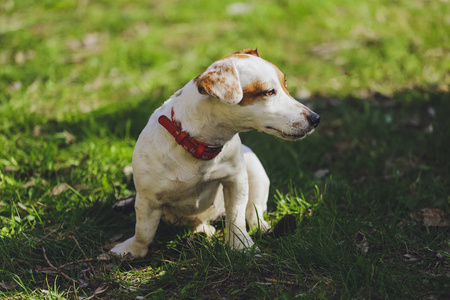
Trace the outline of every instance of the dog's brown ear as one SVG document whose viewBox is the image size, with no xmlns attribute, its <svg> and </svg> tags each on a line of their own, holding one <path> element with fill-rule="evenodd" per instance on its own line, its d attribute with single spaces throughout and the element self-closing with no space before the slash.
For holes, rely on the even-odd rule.
<svg viewBox="0 0 450 300">
<path fill-rule="evenodd" d="M 235 52 L 235 54 L 246 54 L 253 55 L 258 57 L 262 57 L 261 56 L 258 50 L 256 49 L 258 48 L 248 48 L 246 49 L 245 49 L 241 51 Z"/>
<path fill-rule="evenodd" d="M 198 90 L 200 94 L 212 96 L 219 99 L 227 104 L 233 105 L 239 103 L 243 96 L 242 88 L 239 80 L 239 76 L 236 67 L 231 59 L 225 59 L 216 62 L 213 64 L 205 71 L 194 79 L 194 81 L 197 85 Z"/>
</svg>

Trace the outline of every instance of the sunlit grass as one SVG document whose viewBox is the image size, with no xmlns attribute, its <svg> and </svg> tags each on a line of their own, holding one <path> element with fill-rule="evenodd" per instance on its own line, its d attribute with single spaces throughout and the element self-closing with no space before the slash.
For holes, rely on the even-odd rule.
<svg viewBox="0 0 450 300">
<path fill-rule="evenodd" d="M 0 0 L 0 298 L 64 299 L 93 296 L 118 299 L 151 298 L 383 298 L 446 298 L 450 295 L 449 276 L 449 227 L 434 227 L 410 217 L 421 208 L 436 208 L 448 217 L 450 201 L 448 148 L 450 63 L 448 50 L 450 5 L 444 1 L 268 1 L 251 1 L 232 7 L 233 1 L 152 1 Z M 218 236 L 211 240 L 192 236 L 187 229 L 162 224 L 146 258 L 134 262 L 93 260 L 113 243 L 133 235 L 135 216 L 114 211 L 112 204 L 135 194 L 129 171 L 134 143 L 153 110 L 214 61 L 233 52 L 257 46 L 263 57 L 275 63 L 286 75 L 290 93 L 320 114 L 322 121 L 314 134 L 300 142 L 290 143 L 259 133 L 243 133 L 242 140 L 258 154 L 271 180 L 268 218 L 274 229 L 283 217 L 294 216 L 296 226 L 263 235 L 256 229 L 251 230 L 257 247 L 246 254 L 233 252 L 222 243 L 223 226 L 217 221 Z M 366 238 L 368 252 L 361 251 L 360 237 Z"/>
</svg>

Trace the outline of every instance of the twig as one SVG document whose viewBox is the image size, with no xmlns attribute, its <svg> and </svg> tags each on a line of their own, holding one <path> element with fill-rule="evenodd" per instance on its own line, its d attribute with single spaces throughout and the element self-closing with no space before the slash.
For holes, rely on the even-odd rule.
<svg viewBox="0 0 450 300">
<path fill-rule="evenodd" d="M 52 230 L 43 237 L 46 238 L 47 238 L 54 233 L 58 231 L 55 229 L 54 229 Z"/>
<path fill-rule="evenodd" d="M 63 272 L 58 270 L 49 260 L 46 254 L 46 250 L 45 250 L 44 246 L 42 246 L 43 254 L 46 261 L 49 266 L 53 269 L 59 273 L 64 277 L 69 280 L 74 282 L 76 283 L 78 282 L 67 275 Z"/>
<path fill-rule="evenodd" d="M 165 259 L 161 259 L 162 262 L 165 262 L 171 264 L 176 264 L 176 262 Z"/>
<path fill-rule="evenodd" d="M 95 261 L 95 259 L 81 259 L 79 260 L 70 262 L 62 265 L 58 267 L 58 270 L 64 269 L 66 267 L 71 265 L 80 263 L 89 262 Z"/>
<path fill-rule="evenodd" d="M 82 253 L 85 258 L 86 260 L 87 258 L 87 257 L 85 253 L 81 247 L 80 246 L 78 242 L 74 236 L 72 235 L 68 237 L 72 239 L 75 241 L 75 242 L 77 246 Z"/>
<path fill-rule="evenodd" d="M 269 278 L 265 278 L 265 280 L 269 282 L 278 283 L 292 285 L 300 285 L 296 283 L 295 282 L 285 281 L 280 281 L 275 279 Z"/>
<path fill-rule="evenodd" d="M 82 253 L 92 273 L 92 275 L 95 275 L 95 271 L 93 267 L 90 263 L 88 258 L 87 258 L 86 254 L 80 246 L 76 238 L 73 235 L 69 236 L 69 237 L 74 240 L 78 248 Z"/>
<path fill-rule="evenodd" d="M 42 246 L 43 254 L 46 261 L 49 266 L 56 271 L 58 270 L 49 260 L 46 254 L 46 250 L 45 250 L 44 246 Z"/>
</svg>

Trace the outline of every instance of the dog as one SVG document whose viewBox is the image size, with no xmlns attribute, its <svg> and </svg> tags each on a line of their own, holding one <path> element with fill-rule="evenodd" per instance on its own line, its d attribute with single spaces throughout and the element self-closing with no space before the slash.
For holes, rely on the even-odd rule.
<svg viewBox="0 0 450 300">
<path fill-rule="evenodd" d="M 260 161 L 252 151 L 241 143 L 239 133 L 255 129 L 288 140 L 298 140 L 313 132 L 320 121 L 320 116 L 290 96 L 285 81 L 285 75 L 273 64 L 261 58 L 257 49 L 245 49 L 218 60 L 178 91 L 153 113 L 138 139 L 133 154 L 133 169 L 136 192 L 136 222 L 135 235 L 109 250 L 119 256 L 130 254 L 135 258 L 144 257 L 147 253 L 161 219 L 178 224 L 190 224 L 196 232 L 203 232 L 208 236 L 215 234 L 215 228 L 209 223 L 225 215 L 225 242 L 233 249 L 240 250 L 252 247 L 254 243 L 247 231 L 246 224 L 250 227 L 258 226 L 263 233 L 270 228 L 263 215 L 267 208 L 270 181 Z"/>
</svg>

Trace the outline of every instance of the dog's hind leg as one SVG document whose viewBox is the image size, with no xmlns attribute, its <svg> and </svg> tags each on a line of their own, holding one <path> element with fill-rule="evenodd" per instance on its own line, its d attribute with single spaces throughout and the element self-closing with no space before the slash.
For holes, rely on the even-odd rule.
<svg viewBox="0 0 450 300">
<path fill-rule="evenodd" d="M 124 242 L 117 245 L 109 251 L 116 255 L 123 256 L 129 253 L 133 255 L 134 258 L 143 257 L 147 254 L 149 244 L 152 242 L 161 218 L 162 210 L 161 208 L 154 208 L 149 205 L 150 201 L 147 199 L 141 199 L 138 192 L 136 199 L 135 207 L 136 211 L 136 226 L 135 235 Z"/>
<path fill-rule="evenodd" d="M 223 186 L 219 184 L 213 203 L 208 209 L 201 213 L 195 216 L 194 229 L 194 233 L 198 233 L 203 232 L 208 237 L 212 237 L 216 231 L 214 227 L 210 223 L 225 215 L 224 199 L 223 190 Z"/>
<path fill-rule="evenodd" d="M 246 217 L 247 223 L 250 228 L 259 227 L 262 233 L 265 233 L 271 226 L 264 220 L 263 215 L 266 211 L 269 192 L 270 181 L 265 171 L 265 170 L 257 156 L 247 147 L 243 146 L 249 185 L 249 200 L 246 209 Z"/>
</svg>

